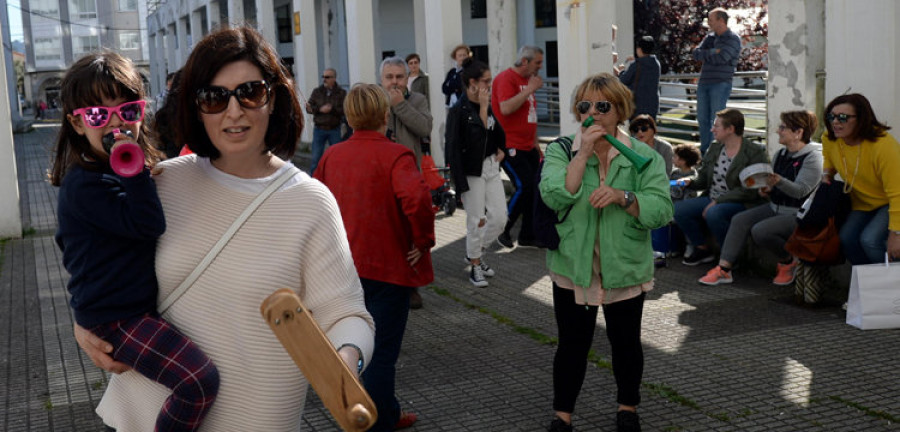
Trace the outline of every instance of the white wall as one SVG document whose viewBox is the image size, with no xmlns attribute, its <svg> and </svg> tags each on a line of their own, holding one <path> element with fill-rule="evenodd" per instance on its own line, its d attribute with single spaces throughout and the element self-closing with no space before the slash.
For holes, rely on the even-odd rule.
<svg viewBox="0 0 900 432">
<path fill-rule="evenodd" d="M 2 121 L 0 125 L 0 238 L 11 237 L 19 238 L 22 234 L 22 229 L 20 212 L 18 184 L 11 121 Z M 0 85 L 0 119 L 11 119 L 9 85 Z M 0 83 L 9 83 L 7 75 L 12 76 L 15 71 L 6 71 L 5 51 L 3 48 L 0 52 Z M 7 27 L 0 35 L 0 41 L 4 44 L 8 42 L 9 31 Z M 4 25 L 6 20 L 4 15 Z"/>
<path fill-rule="evenodd" d="M 846 92 L 861 93 L 869 99 L 878 118 L 895 128 L 890 132 L 896 137 L 900 135 L 900 55 L 900 4 L 893 0 L 871 0 L 864 2 L 845 0 L 826 0 L 825 26 L 826 56 L 826 72 L 825 103 Z"/>
</svg>

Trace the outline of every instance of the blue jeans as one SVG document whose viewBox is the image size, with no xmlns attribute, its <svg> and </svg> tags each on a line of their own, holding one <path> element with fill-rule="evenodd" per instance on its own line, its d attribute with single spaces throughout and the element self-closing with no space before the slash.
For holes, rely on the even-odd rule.
<svg viewBox="0 0 900 432">
<path fill-rule="evenodd" d="M 409 314 L 409 298 L 411 288 L 374 280 L 361 278 L 366 307 L 372 316 L 376 327 L 374 353 L 362 375 L 363 384 L 377 408 L 378 419 L 369 432 L 392 431 L 400 417 L 400 407 L 394 393 L 395 387 L 396 363 L 398 359 Z"/>
<path fill-rule="evenodd" d="M 728 82 L 710 83 L 702 83 L 698 85 L 697 92 L 697 116 L 699 128 L 701 145 L 700 148 L 702 154 L 705 154 L 712 140 L 712 134 L 711 129 L 717 112 L 725 108 L 732 89 L 732 84 L 730 80 Z"/>
<path fill-rule="evenodd" d="M 705 219 L 702 214 L 704 209 L 712 200 L 707 196 L 700 197 L 674 202 L 674 219 L 692 245 L 699 246 L 706 244 L 703 228 L 705 223 L 721 248 L 724 243 L 725 239 L 732 217 L 747 208 L 741 203 L 718 203 L 708 209 Z"/>
<path fill-rule="evenodd" d="M 850 263 L 854 265 L 869 264 L 883 262 L 887 246 L 889 216 L 888 211 L 889 206 L 885 205 L 878 209 L 871 211 L 851 211 L 839 232 L 840 239 L 844 254 Z"/>
<path fill-rule="evenodd" d="M 341 141 L 341 130 L 339 126 L 338 128 L 327 130 L 318 128 L 314 128 L 313 135 L 313 141 L 311 146 L 312 154 L 312 159 L 309 171 L 308 170 L 309 175 L 313 175 L 320 159 L 321 159 L 326 147 L 326 141 L 328 145 L 334 145 Z"/>
</svg>

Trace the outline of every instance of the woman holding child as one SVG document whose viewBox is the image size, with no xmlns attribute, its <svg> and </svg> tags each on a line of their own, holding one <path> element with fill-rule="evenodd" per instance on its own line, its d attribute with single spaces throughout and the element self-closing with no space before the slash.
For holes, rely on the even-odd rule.
<svg viewBox="0 0 900 432">
<path fill-rule="evenodd" d="M 260 303 L 278 288 L 289 287 L 299 296 L 352 370 L 371 358 L 375 328 L 366 307 L 337 204 L 327 188 L 289 163 L 302 128 L 302 116 L 294 86 L 271 45 L 254 29 L 243 27 L 218 30 L 197 43 L 184 67 L 177 121 L 178 142 L 189 142 L 195 154 L 160 163 L 155 180 L 168 227 L 157 244 L 156 271 L 159 283 L 159 301 L 167 299 L 195 268 L 236 219 L 263 190 L 280 179 L 287 179 L 244 223 L 206 269 L 163 314 L 210 357 L 219 369 L 221 380 L 218 397 L 203 423 L 206 431 L 293 431 L 299 429 L 308 383 L 259 313 Z M 106 424 L 121 432 L 153 430 L 154 419 L 168 393 L 167 389 L 111 360 L 110 345 L 78 326 L 75 331 L 80 347 L 104 370 L 115 372 L 96 411 Z"/>
</svg>

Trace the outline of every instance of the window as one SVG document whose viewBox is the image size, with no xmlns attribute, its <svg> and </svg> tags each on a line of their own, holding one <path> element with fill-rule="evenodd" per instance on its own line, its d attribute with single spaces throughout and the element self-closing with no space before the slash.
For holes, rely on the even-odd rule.
<svg viewBox="0 0 900 432">
<path fill-rule="evenodd" d="M 73 38 L 73 47 L 74 55 L 76 58 L 93 51 L 96 51 L 100 49 L 100 44 L 98 36 L 78 36 Z"/>
<path fill-rule="evenodd" d="M 140 43 L 141 45 L 140 35 L 138 31 L 121 31 L 119 34 L 119 49 L 124 50 L 136 50 L 141 48 Z"/>
<path fill-rule="evenodd" d="M 288 43 L 292 42 L 292 26 L 290 8 L 289 10 L 290 5 L 286 4 L 275 9 L 278 40 L 281 43 Z"/>
<path fill-rule="evenodd" d="M 470 0 L 470 16 L 472 19 L 485 18 L 487 17 L 487 11 L 486 0 Z"/>
<path fill-rule="evenodd" d="M 556 0 L 536 0 L 534 4 L 535 6 L 535 17 L 536 21 L 535 25 L 539 28 L 544 27 L 556 27 Z"/>
<path fill-rule="evenodd" d="M 97 9 L 95 0 L 70 0 L 70 12 L 72 17 L 79 19 L 97 19 Z"/>
<path fill-rule="evenodd" d="M 55 18 L 58 14 L 58 6 L 59 2 L 51 0 L 35 0 L 30 2 L 31 12 L 37 15 L 42 16 L 53 17 Z"/>
<path fill-rule="evenodd" d="M 36 38 L 34 41 L 35 60 L 60 60 L 62 50 L 60 38 L 55 37 L 53 38 Z"/>
<path fill-rule="evenodd" d="M 120 12 L 132 12 L 137 11 L 138 5 L 138 0 L 118 0 L 118 7 Z"/>
</svg>

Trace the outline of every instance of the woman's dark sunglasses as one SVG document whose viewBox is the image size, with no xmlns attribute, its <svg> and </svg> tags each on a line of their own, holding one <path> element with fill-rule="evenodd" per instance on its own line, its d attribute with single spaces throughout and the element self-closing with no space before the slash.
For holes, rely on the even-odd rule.
<svg viewBox="0 0 900 432">
<path fill-rule="evenodd" d="M 587 114 L 590 110 L 591 106 L 593 105 L 599 113 L 604 114 L 608 113 L 611 108 L 611 103 L 608 101 L 598 101 L 594 102 L 588 101 L 581 101 L 576 104 L 576 108 L 579 113 L 583 114 Z"/>
<path fill-rule="evenodd" d="M 134 124 L 141 121 L 144 116 L 144 110 L 146 102 L 142 100 L 126 102 L 115 107 L 96 106 L 80 108 L 73 111 L 74 116 L 82 115 L 84 125 L 90 128 L 103 128 L 108 124 L 113 114 L 117 114 L 122 121 L 127 124 Z"/>
<path fill-rule="evenodd" d="M 645 125 L 633 126 L 630 129 L 632 133 L 637 133 L 638 131 L 643 132 L 645 132 L 652 129 L 649 125 L 643 124 Z"/>
<path fill-rule="evenodd" d="M 207 114 L 214 114 L 219 113 L 227 109 L 231 96 L 235 97 L 240 106 L 249 109 L 257 109 L 268 103 L 270 95 L 270 88 L 268 84 L 265 80 L 247 82 L 240 84 L 233 90 L 229 90 L 219 86 L 208 86 L 197 90 L 196 95 L 195 102 L 201 112 Z"/>
<path fill-rule="evenodd" d="M 826 120 L 828 123 L 832 123 L 836 120 L 842 123 L 847 123 L 850 118 L 857 117 L 856 115 L 851 115 L 843 113 L 838 114 L 828 113 L 826 116 Z"/>
</svg>

